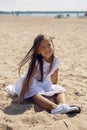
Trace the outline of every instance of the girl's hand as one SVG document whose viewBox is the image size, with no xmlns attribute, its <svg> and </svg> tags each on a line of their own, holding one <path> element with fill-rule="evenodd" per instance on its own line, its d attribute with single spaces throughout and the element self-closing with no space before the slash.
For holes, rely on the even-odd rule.
<svg viewBox="0 0 87 130">
<path fill-rule="evenodd" d="M 24 98 L 22 97 L 17 97 L 14 101 L 13 99 L 13 103 L 19 104 L 23 104 L 24 100 Z"/>
</svg>

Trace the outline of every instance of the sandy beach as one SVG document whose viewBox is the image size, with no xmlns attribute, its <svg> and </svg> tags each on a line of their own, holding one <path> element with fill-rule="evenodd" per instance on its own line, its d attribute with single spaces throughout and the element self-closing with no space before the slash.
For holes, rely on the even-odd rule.
<svg viewBox="0 0 87 130">
<path fill-rule="evenodd" d="M 0 130 L 87 130 L 87 93 L 86 95 L 87 89 L 87 18 L 65 18 L 57 19 L 59 18 L 41 17 L 19 16 L 0 16 Z M 55 53 L 59 58 L 61 62 L 60 68 L 59 69 L 59 73 L 58 84 L 64 87 L 67 91 L 66 99 L 68 104 L 75 104 L 80 106 L 82 110 L 80 114 L 70 116 L 65 114 L 61 115 L 62 114 L 53 115 L 42 109 L 35 104 L 30 100 L 26 100 L 23 105 L 19 105 L 15 104 L 12 103 L 12 97 L 11 97 L 6 93 L 4 89 L 6 85 L 14 84 L 15 80 L 19 77 L 18 72 L 18 65 L 19 63 L 25 55 L 31 46 L 34 38 L 37 34 L 41 34 L 39 33 L 46 33 L 56 38 L 54 40 L 55 49 Z M 26 68 L 26 67 L 21 71 L 24 72 Z"/>
</svg>

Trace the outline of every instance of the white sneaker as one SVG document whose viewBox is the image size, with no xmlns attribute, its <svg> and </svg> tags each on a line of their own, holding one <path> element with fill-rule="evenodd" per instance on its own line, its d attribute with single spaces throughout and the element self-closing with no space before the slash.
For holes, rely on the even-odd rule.
<svg viewBox="0 0 87 130">
<path fill-rule="evenodd" d="M 63 114 L 74 113 L 77 112 L 75 113 L 80 113 L 79 107 L 77 106 L 70 106 L 66 104 L 59 104 L 56 108 L 51 110 L 51 114 Z"/>
</svg>

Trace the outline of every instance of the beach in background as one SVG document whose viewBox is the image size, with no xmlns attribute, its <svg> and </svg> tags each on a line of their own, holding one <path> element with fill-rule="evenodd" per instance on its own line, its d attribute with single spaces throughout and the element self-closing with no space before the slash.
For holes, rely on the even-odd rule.
<svg viewBox="0 0 87 130">
<path fill-rule="evenodd" d="M 55 129 L 62 130 L 87 130 L 87 93 L 86 95 L 87 89 L 87 35 L 87 18 L 66 18 L 68 19 L 62 18 L 42 17 L 20 16 L 0 16 L 0 130 L 51 130 Z M 4 89 L 6 85 L 14 84 L 15 80 L 19 77 L 18 72 L 18 65 L 19 63 L 28 51 L 33 43 L 33 39 L 40 33 L 45 33 L 56 38 L 54 40 L 55 49 L 55 53 L 59 58 L 61 62 L 61 64 L 59 70 L 59 76 L 58 81 L 59 85 L 63 86 L 67 91 L 66 99 L 68 104 L 75 104 L 80 106 L 82 110 L 81 114 L 75 115 L 70 116 L 65 114 L 64 115 L 58 114 L 60 115 L 53 115 L 42 109 L 35 104 L 30 100 L 26 100 L 23 105 L 18 105 L 11 103 L 12 101 L 12 97 L 11 97 L 6 93 Z M 21 71 L 23 72 L 26 70 L 25 68 Z"/>
<path fill-rule="evenodd" d="M 5 15 L 12 16 L 41 16 L 39 17 L 43 16 L 41 17 L 45 16 L 43 17 L 48 17 L 63 18 L 70 18 L 68 17 L 73 18 L 77 18 L 75 17 L 82 18 L 87 17 L 87 11 L 0 11 L 0 15 L 2 15 L 7 16 Z"/>
</svg>

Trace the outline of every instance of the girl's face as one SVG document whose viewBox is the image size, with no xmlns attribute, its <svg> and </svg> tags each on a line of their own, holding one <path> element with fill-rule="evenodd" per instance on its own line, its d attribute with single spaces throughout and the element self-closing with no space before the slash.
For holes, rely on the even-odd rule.
<svg viewBox="0 0 87 130">
<path fill-rule="evenodd" d="M 52 42 L 46 39 L 44 39 L 40 44 L 40 46 L 38 48 L 38 54 L 41 54 L 44 59 L 45 60 L 49 62 L 52 55 L 54 51 L 53 44 L 51 43 Z"/>
</svg>

